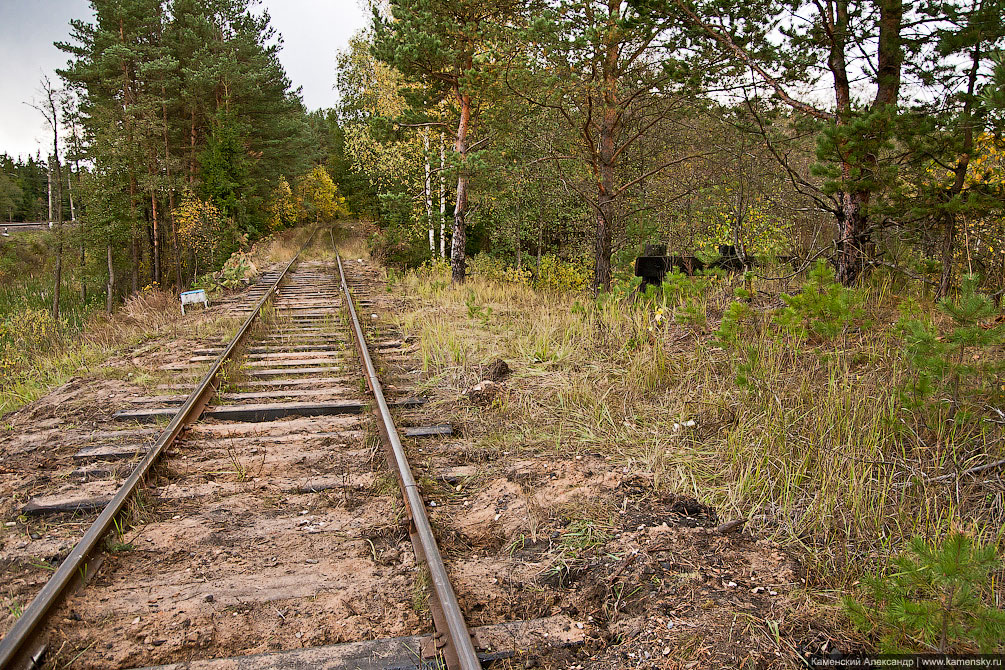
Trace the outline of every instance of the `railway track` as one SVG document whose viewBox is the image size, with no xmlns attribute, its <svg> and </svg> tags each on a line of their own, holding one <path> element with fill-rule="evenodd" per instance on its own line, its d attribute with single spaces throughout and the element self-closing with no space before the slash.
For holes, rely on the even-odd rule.
<svg viewBox="0 0 1005 670">
<path fill-rule="evenodd" d="M 550 638 L 551 621 L 512 622 L 470 631 L 458 604 L 391 412 L 421 405 L 421 399 L 384 393 L 371 352 L 387 355 L 403 343 L 373 324 L 369 343 L 358 308 L 370 308 L 369 286 L 346 270 L 341 260 L 301 261 L 299 255 L 280 271 L 265 276 L 233 310 L 247 317 L 227 346 L 195 350 L 178 372 L 210 362 L 209 369 L 191 394 L 147 397 L 141 407 L 116 413 L 120 422 L 163 423 L 154 443 L 0 643 L 0 668 L 43 667 L 48 659 L 76 660 L 83 667 L 260 667 L 416 667 L 479 668 L 482 661 L 506 657 L 527 640 Z M 439 427 L 406 430 L 409 435 L 437 435 Z M 157 491 L 143 487 L 156 467 Z M 140 519 L 132 530 L 125 527 L 127 515 Z M 563 636 L 554 630 L 550 643 L 561 643 Z"/>
</svg>

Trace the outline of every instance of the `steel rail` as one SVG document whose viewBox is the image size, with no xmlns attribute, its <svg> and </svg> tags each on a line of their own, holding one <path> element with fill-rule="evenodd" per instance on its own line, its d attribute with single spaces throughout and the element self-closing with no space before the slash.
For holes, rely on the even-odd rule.
<svg viewBox="0 0 1005 670">
<path fill-rule="evenodd" d="M 450 581 L 427 516 L 425 506 L 411 470 L 387 403 L 365 339 L 346 279 L 341 257 L 336 255 L 342 287 L 356 342 L 367 378 L 367 382 L 377 404 L 377 413 L 383 431 L 389 442 L 413 525 L 421 546 L 430 575 L 436 597 L 442 610 L 446 626 L 446 631 L 437 631 L 447 635 L 457 657 L 458 667 L 462 670 L 478 670 L 482 667 L 475 651 L 469 631 Z"/>
<path fill-rule="evenodd" d="M 87 559 L 98 546 L 105 534 L 111 530 L 117 516 L 162 454 L 176 439 L 188 425 L 196 421 L 217 390 L 216 378 L 223 365 L 245 339 L 265 303 L 271 298 L 291 267 L 314 237 L 315 231 L 264 294 L 228 346 L 217 358 L 196 389 L 192 392 L 157 440 L 73 549 L 0 642 L 0 670 L 14 670 L 16 660 L 32 666 L 44 650 L 37 647 L 28 650 L 28 645 L 36 636 L 52 608 L 59 602 L 78 575 L 85 576 L 87 569 Z"/>
</svg>

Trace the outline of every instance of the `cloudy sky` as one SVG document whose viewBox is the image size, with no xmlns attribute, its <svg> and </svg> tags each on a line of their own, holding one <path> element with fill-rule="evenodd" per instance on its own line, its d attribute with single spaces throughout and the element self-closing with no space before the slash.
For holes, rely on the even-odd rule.
<svg viewBox="0 0 1005 670">
<path fill-rule="evenodd" d="M 93 18 L 88 0 L 34 0 L 30 2 L 0 0 L 0 152 L 15 155 L 32 154 L 49 141 L 41 114 L 26 104 L 40 97 L 39 81 L 44 73 L 55 79 L 54 69 L 65 64 L 66 56 L 53 46 L 53 42 L 67 38 L 70 18 Z M 362 0 L 265 0 L 260 4 L 270 12 L 273 26 L 284 36 L 284 46 L 280 58 L 295 86 L 302 86 L 305 103 L 309 109 L 331 106 L 335 103 L 335 54 L 348 44 L 349 38 L 369 21 L 369 15 Z"/>
</svg>

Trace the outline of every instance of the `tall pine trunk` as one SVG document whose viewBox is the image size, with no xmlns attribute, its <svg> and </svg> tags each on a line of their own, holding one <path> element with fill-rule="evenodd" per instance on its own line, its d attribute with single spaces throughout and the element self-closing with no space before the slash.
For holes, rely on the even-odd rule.
<svg viewBox="0 0 1005 670">
<path fill-rule="evenodd" d="M 160 288 L 162 281 L 161 271 L 160 234 L 158 204 L 157 194 L 155 188 L 151 185 L 150 191 L 151 217 L 151 236 L 150 243 L 152 259 L 153 283 Z M 153 183 L 155 176 L 155 169 L 152 164 L 148 168 L 148 175 Z"/>
<path fill-rule="evenodd" d="M 466 162 L 468 146 L 468 135 L 471 116 L 472 101 L 470 95 L 466 93 L 461 93 L 458 88 L 457 94 L 460 105 L 460 114 L 455 149 L 460 163 L 458 175 L 454 216 L 454 225 L 451 249 L 451 257 L 452 283 L 463 283 L 465 279 L 466 269 L 465 247 L 466 243 L 466 220 L 469 176 L 466 167 Z"/>
<path fill-rule="evenodd" d="M 131 280 L 131 291 L 135 294 L 139 289 L 139 268 L 140 260 L 138 230 L 136 214 L 136 201 L 137 191 L 136 168 L 134 159 L 130 155 L 129 164 L 129 196 L 130 230 Z M 131 107 L 136 102 L 130 74 L 129 63 L 123 58 L 121 65 L 123 81 L 122 85 L 123 99 L 123 114 L 128 146 L 134 146 L 133 120 Z M 126 45 L 123 19 L 119 19 L 119 38 L 122 45 Z"/>
<path fill-rule="evenodd" d="M 139 252 L 139 236 L 135 203 L 136 189 L 136 182 L 134 173 L 130 173 L 129 196 L 130 226 L 131 266 L 131 292 L 136 293 L 139 289 L 139 267 L 140 263 Z"/>
<path fill-rule="evenodd" d="M 603 112 L 600 125 L 595 167 L 598 190 L 596 211 L 595 250 L 594 292 L 609 291 L 611 282 L 611 261 L 614 220 L 615 176 L 615 136 L 618 124 L 618 90 L 617 69 L 619 52 L 617 43 L 613 39 L 605 47 L 602 60 Z M 609 0 L 609 16 L 617 20 L 620 10 L 620 1 Z"/>
<path fill-rule="evenodd" d="M 177 291 L 181 292 L 182 282 L 181 261 L 177 229 L 174 217 L 174 186 L 172 182 L 170 145 L 168 127 L 168 118 L 166 108 L 166 87 L 162 84 L 161 88 L 162 94 L 162 115 L 164 148 L 165 166 L 167 186 L 168 204 L 166 215 L 169 226 L 169 232 L 171 237 L 172 253 L 175 269 L 175 286 Z"/>
</svg>

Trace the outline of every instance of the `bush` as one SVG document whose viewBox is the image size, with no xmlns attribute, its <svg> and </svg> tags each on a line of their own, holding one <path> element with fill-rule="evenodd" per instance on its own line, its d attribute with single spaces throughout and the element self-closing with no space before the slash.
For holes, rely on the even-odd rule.
<svg viewBox="0 0 1005 670">
<path fill-rule="evenodd" d="M 564 261 L 553 255 L 546 255 L 541 257 L 540 271 L 534 282 L 535 288 L 558 291 L 581 291 L 589 288 L 591 276 L 589 269 L 582 264 L 574 262 Z"/>
<path fill-rule="evenodd" d="M 373 234 L 368 241 L 368 249 L 371 259 L 382 265 L 399 267 L 403 269 L 417 267 L 429 260 L 429 250 L 424 240 L 410 234 L 399 226 L 391 225 Z"/>
<path fill-rule="evenodd" d="M 941 653 L 982 651 L 1001 651 L 1005 633 L 1005 611 L 987 606 L 982 602 L 982 592 L 987 587 L 991 573 L 1001 566 L 993 546 L 981 547 L 962 534 L 953 533 L 939 546 L 932 546 L 921 538 L 914 538 L 906 551 L 894 559 L 892 569 L 883 574 L 864 578 L 864 603 L 847 596 L 843 601 L 846 612 L 854 624 L 864 632 L 879 636 L 878 647 L 882 653 L 905 653 L 936 650 Z"/>
<path fill-rule="evenodd" d="M 195 288 L 202 288 L 212 291 L 237 288 L 244 282 L 257 275 L 257 268 L 246 253 L 238 251 L 231 255 L 224 264 L 220 271 L 213 273 L 209 273 L 198 278 L 194 284 Z"/>
<path fill-rule="evenodd" d="M 471 276 L 476 276 L 493 281 L 527 284 L 531 281 L 531 271 L 525 268 L 517 268 L 507 265 L 503 259 L 483 253 L 479 253 L 468 260 L 467 268 Z"/>
<path fill-rule="evenodd" d="M 801 293 L 796 295 L 780 294 L 787 306 L 775 313 L 774 322 L 799 341 L 812 337 L 819 340 L 830 340 L 845 333 L 853 321 L 862 317 L 864 313 L 861 306 L 865 299 L 861 291 L 846 287 L 835 281 L 834 269 L 821 259 L 815 264 Z"/>
</svg>

